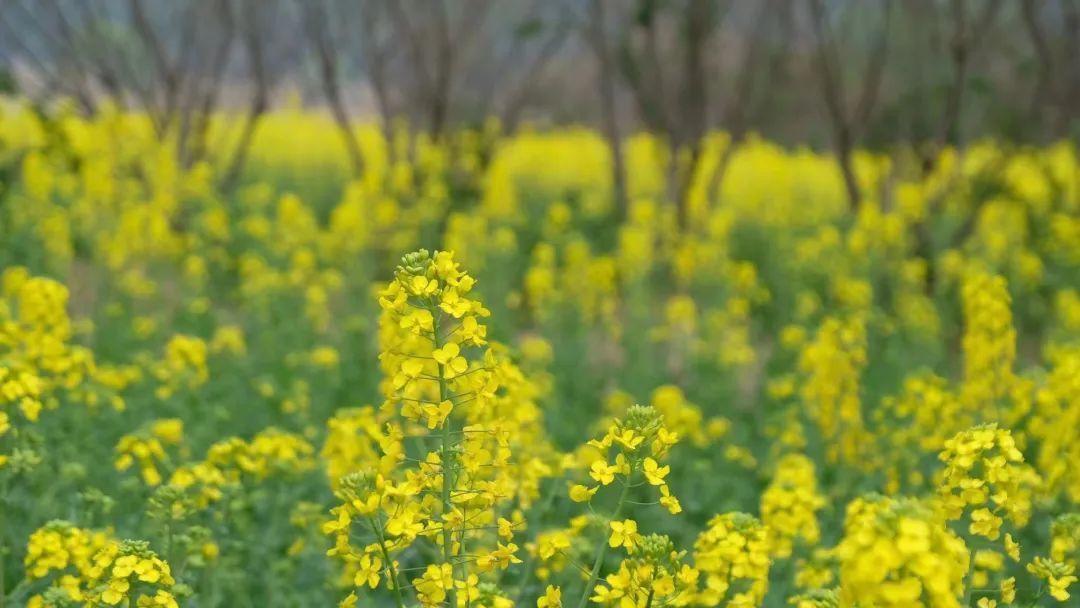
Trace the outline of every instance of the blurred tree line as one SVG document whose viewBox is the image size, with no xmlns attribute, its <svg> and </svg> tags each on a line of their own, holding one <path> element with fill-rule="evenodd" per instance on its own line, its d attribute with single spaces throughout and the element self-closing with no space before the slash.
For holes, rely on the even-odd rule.
<svg viewBox="0 0 1080 608">
<path fill-rule="evenodd" d="M 834 149 L 854 205 L 860 198 L 850 159 L 855 148 L 887 149 L 912 145 L 928 170 L 943 147 L 989 136 L 1022 143 L 1074 138 L 1080 133 L 1080 0 L 0 0 L 0 84 L 46 104 L 61 96 L 73 99 L 82 111 L 93 112 L 105 99 L 148 114 L 159 133 L 176 135 L 179 157 L 188 164 L 205 156 L 208 117 L 226 108 L 244 125 L 222 179 L 229 184 L 238 178 L 261 117 L 289 91 L 298 91 L 305 103 L 327 108 L 338 123 L 353 167 L 361 172 L 364 161 L 352 127 L 359 120 L 377 120 L 389 134 L 397 118 L 406 118 L 411 129 L 439 139 L 456 127 L 498 117 L 506 130 L 522 124 L 586 123 L 599 127 L 613 143 L 633 130 L 648 129 L 664 136 L 671 148 L 695 158 L 706 132 L 725 129 L 736 144 L 752 132 L 785 143 Z M 623 201 L 620 147 L 613 144 L 616 197 Z M 672 195 L 677 200 L 687 175 L 671 175 Z"/>
</svg>

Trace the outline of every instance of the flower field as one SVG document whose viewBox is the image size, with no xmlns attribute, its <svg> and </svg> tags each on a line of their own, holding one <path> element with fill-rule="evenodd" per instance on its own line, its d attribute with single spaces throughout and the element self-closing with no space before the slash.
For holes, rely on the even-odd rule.
<svg viewBox="0 0 1080 608">
<path fill-rule="evenodd" d="M 726 133 L 711 133 L 686 179 L 685 205 L 671 205 L 669 171 L 688 165 L 650 134 L 624 140 L 629 208 L 618 218 L 605 139 L 585 127 L 503 133 L 494 122 L 432 140 L 365 124 L 357 130 L 366 170 L 355 180 L 332 119 L 297 107 L 276 109 L 262 120 L 242 182 L 225 191 L 215 184 L 226 159 L 214 156 L 186 167 L 140 114 L 107 110 L 90 119 L 65 111 L 48 116 L 8 99 L 0 114 L 0 606 L 384 606 L 661 608 L 670 606 L 927 607 L 1078 606 L 1080 541 L 1080 162 L 1071 143 L 1032 148 L 988 142 L 940 150 L 929 164 L 914 154 L 854 153 L 862 201 L 850 206 L 840 168 L 830 155 L 752 138 L 730 150 Z M 207 130 L 210 151 L 241 135 L 220 115 Z"/>
</svg>

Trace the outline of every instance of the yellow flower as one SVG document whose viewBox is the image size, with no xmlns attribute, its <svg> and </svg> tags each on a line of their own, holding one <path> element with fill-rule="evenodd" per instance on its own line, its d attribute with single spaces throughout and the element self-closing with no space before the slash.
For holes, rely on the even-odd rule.
<svg viewBox="0 0 1080 608">
<path fill-rule="evenodd" d="M 432 429 L 440 427 L 453 410 L 453 403 L 449 400 L 445 400 L 438 404 L 430 403 L 425 403 L 420 407 L 427 420 L 427 428 Z"/>
<path fill-rule="evenodd" d="M 618 469 L 616 466 L 610 465 L 603 460 L 596 460 L 591 464 L 590 471 L 590 476 L 595 480 L 599 482 L 603 485 L 608 485 L 614 481 L 614 477 Z"/>
<path fill-rule="evenodd" d="M 423 524 L 415 521 L 415 512 L 410 510 L 406 510 L 387 520 L 386 526 L 386 532 L 392 536 L 402 536 L 408 539 L 413 538 L 425 529 Z"/>
<path fill-rule="evenodd" d="M 327 521 L 322 524 L 321 529 L 323 533 L 328 535 L 340 531 L 347 531 L 351 523 L 351 518 L 348 510 L 344 507 L 334 507 L 330 512 L 338 514 L 336 519 Z"/>
<path fill-rule="evenodd" d="M 669 449 L 675 445 L 678 441 L 679 437 L 677 433 L 676 433 L 663 428 L 659 429 L 651 447 L 654 455 L 659 457 L 667 453 Z"/>
<path fill-rule="evenodd" d="M 382 563 L 378 557 L 374 557 L 365 554 L 358 561 L 358 568 L 354 578 L 354 585 L 361 588 L 365 583 L 372 589 L 376 588 L 379 582 Z"/>
<path fill-rule="evenodd" d="M 134 570 L 138 575 L 138 580 L 143 582 L 154 583 L 161 579 L 161 573 L 156 567 L 153 561 L 149 559 L 140 559 L 135 566 Z"/>
<path fill-rule="evenodd" d="M 1050 596 L 1059 601 L 1065 601 L 1071 597 L 1066 588 L 1078 579 L 1073 575 L 1067 575 L 1059 577 L 1050 576 L 1048 580 Z"/>
<path fill-rule="evenodd" d="M 509 520 L 500 517 L 497 521 L 498 536 L 505 539 L 512 539 L 514 532 L 514 524 Z"/>
<path fill-rule="evenodd" d="M 569 491 L 569 495 L 572 501 L 580 503 L 589 501 L 595 495 L 599 488 L 598 486 L 590 488 L 586 486 L 578 484 L 573 484 Z"/>
<path fill-rule="evenodd" d="M 656 461 L 650 457 L 644 459 L 643 467 L 643 471 L 646 478 L 650 484 L 657 486 L 661 486 L 665 484 L 664 479 L 670 471 L 670 467 L 666 466 L 660 467 Z"/>
<path fill-rule="evenodd" d="M 1003 519 L 993 514 L 989 509 L 982 508 L 972 512 L 971 516 L 972 522 L 969 527 L 971 533 L 983 536 L 991 540 L 996 540 L 999 536 L 999 532 Z"/>
<path fill-rule="evenodd" d="M 1017 562 L 1020 561 L 1021 556 L 1020 551 L 1020 546 L 1012 537 L 1011 533 L 1007 533 L 1005 536 L 1005 544 L 1006 552 L 1012 560 Z"/>
<path fill-rule="evenodd" d="M 460 347 L 455 342 L 449 342 L 439 349 L 433 351 L 432 356 L 439 364 L 443 365 L 448 379 L 453 378 L 467 371 L 468 363 L 466 359 L 460 355 Z"/>
<path fill-rule="evenodd" d="M 426 309 L 417 309 L 408 315 L 402 316 L 399 322 L 401 329 L 409 330 L 414 333 L 429 332 L 433 331 L 434 323 L 434 318 L 430 311 Z"/>
<path fill-rule="evenodd" d="M 454 582 L 451 564 L 443 564 L 439 565 L 429 564 L 422 576 L 414 580 L 414 586 L 417 592 L 418 598 L 424 606 L 433 606 L 441 604 L 447 598 L 447 592 L 454 587 Z"/>
<path fill-rule="evenodd" d="M 137 602 L 137 606 L 142 607 L 151 606 L 158 606 L 166 608 L 179 608 L 174 596 L 170 592 L 163 590 L 158 590 L 153 597 L 142 595 L 140 596 Z"/>
<path fill-rule="evenodd" d="M 486 572 L 490 571 L 496 568 L 505 569 L 511 564 L 521 563 L 521 561 L 515 554 L 518 548 L 514 543 L 510 543 L 506 544 L 498 543 L 496 550 L 490 552 L 477 558 L 476 562 L 477 566 L 481 571 Z"/>
<path fill-rule="evenodd" d="M 1015 600 L 1016 592 L 1016 581 L 1015 577 L 1009 577 L 1001 582 L 1000 587 L 1001 600 L 1007 604 L 1011 604 Z"/>
<path fill-rule="evenodd" d="M 423 296 L 432 294 L 439 289 L 438 282 L 422 276 L 415 276 L 409 284 L 409 287 L 414 295 Z"/>
<path fill-rule="evenodd" d="M 594 591 L 595 595 L 590 598 L 593 602 L 600 604 L 609 604 L 623 597 L 623 593 L 619 590 L 612 588 L 610 589 L 603 585 L 597 585 Z M 630 606 L 634 605 L 631 600 Z"/>
<path fill-rule="evenodd" d="M 131 555 L 126 555 L 117 559 L 114 563 L 112 572 L 112 576 L 118 579 L 125 578 L 135 571 L 135 567 L 138 563 L 139 560 L 137 556 Z"/>
<path fill-rule="evenodd" d="M 166 419 L 155 421 L 151 426 L 151 433 L 156 437 L 167 444 L 176 445 L 180 443 L 183 439 L 183 420 L 172 418 L 174 419 Z"/>
<path fill-rule="evenodd" d="M 455 318 L 460 318 L 470 311 L 473 304 L 468 300 L 461 297 L 456 290 L 450 289 L 444 291 L 439 306 L 443 311 Z"/>
<path fill-rule="evenodd" d="M 629 450 L 634 450 L 644 441 L 644 437 L 637 434 L 631 429 L 624 429 L 620 430 L 615 428 L 609 429 L 609 434 L 613 440 Z"/>
<path fill-rule="evenodd" d="M 629 519 L 621 521 L 614 521 L 610 522 L 611 534 L 609 540 L 609 546 L 614 547 L 622 546 L 629 550 L 634 548 L 640 538 L 637 532 L 637 525 L 634 520 Z"/>
<path fill-rule="evenodd" d="M 556 586 L 548 585 L 544 595 L 537 600 L 537 608 L 562 608 L 561 589 Z"/>
<path fill-rule="evenodd" d="M 486 342 L 486 338 L 487 327 L 479 323 L 476 318 L 472 316 L 468 316 L 463 319 L 458 331 L 459 336 L 462 342 L 466 342 L 475 346 L 483 346 Z"/>
<path fill-rule="evenodd" d="M 115 605 L 125 598 L 126 594 L 130 587 L 130 583 L 126 579 L 118 578 L 114 578 L 109 584 L 107 588 L 102 595 L 102 600 L 111 605 Z"/>
<path fill-rule="evenodd" d="M 667 509 L 672 515 L 679 514 L 682 510 L 681 505 L 678 499 L 670 493 L 669 487 L 666 484 L 659 487 L 662 495 L 658 502 Z"/>
</svg>

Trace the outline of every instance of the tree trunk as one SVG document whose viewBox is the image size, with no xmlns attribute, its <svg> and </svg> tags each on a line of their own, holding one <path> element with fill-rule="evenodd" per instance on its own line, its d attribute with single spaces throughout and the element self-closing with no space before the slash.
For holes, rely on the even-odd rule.
<svg viewBox="0 0 1080 608">
<path fill-rule="evenodd" d="M 628 205 L 622 144 L 618 125 L 615 84 L 610 53 L 608 47 L 604 17 L 603 0 L 592 0 L 590 4 L 594 47 L 598 61 L 603 125 L 612 160 L 612 184 L 616 219 L 620 224 L 628 218 Z"/>
</svg>

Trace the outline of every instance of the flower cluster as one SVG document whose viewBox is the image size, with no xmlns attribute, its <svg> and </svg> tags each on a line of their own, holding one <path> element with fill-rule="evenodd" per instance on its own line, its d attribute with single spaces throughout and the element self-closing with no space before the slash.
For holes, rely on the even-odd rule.
<svg viewBox="0 0 1080 608">
<path fill-rule="evenodd" d="M 906 606 L 960 607 L 970 556 L 963 540 L 946 527 L 945 522 L 931 505 L 912 499 L 876 496 L 856 500 L 848 506 L 843 538 L 834 551 L 839 564 L 841 605 Z"/>
<path fill-rule="evenodd" d="M 319 456 L 324 463 L 329 483 L 336 485 L 345 475 L 378 461 L 378 472 L 384 475 L 389 475 L 397 463 L 402 447 L 393 443 L 399 439 L 391 435 L 384 436 L 381 431 L 382 424 L 374 407 L 367 406 L 360 408 L 348 408 L 340 410 L 326 422 L 327 433 Z"/>
<path fill-rule="evenodd" d="M 1049 595 L 1060 602 L 1070 599 L 1071 595 L 1067 588 L 1079 579 L 1075 574 L 1075 566 L 1058 561 L 1037 556 L 1027 567 L 1028 572 L 1045 581 Z"/>
<path fill-rule="evenodd" d="M 939 458 L 946 464 L 938 491 L 948 520 L 957 520 L 966 515 L 970 516 L 969 532 L 996 541 L 1005 518 L 1021 528 L 1030 518 L 1033 487 L 1038 481 L 1037 475 L 1028 467 L 1010 432 L 993 424 L 976 427 L 960 433 L 946 442 Z"/>
<path fill-rule="evenodd" d="M 962 347 L 964 355 L 964 388 L 962 397 L 972 407 L 999 408 L 1001 400 L 1009 395 L 1014 377 L 1012 368 L 1016 355 L 1016 334 L 1012 324 L 1011 301 L 1004 277 L 972 270 L 963 282 L 962 295 L 965 324 Z"/>
<path fill-rule="evenodd" d="M 583 536 L 590 523 L 590 515 L 581 515 L 571 519 L 568 527 L 545 530 L 536 534 L 534 541 L 527 544 L 526 548 L 538 564 L 536 575 L 539 580 L 549 580 L 552 576 L 562 573 L 578 557 L 586 552 L 589 548 Z"/>
<path fill-rule="evenodd" d="M 0 444 L 0 469 L 11 458 L 5 449 L 18 444 L 18 434 L 21 421 L 36 423 L 43 409 L 56 407 L 58 391 L 75 392 L 94 371 L 94 357 L 88 349 L 72 344 L 73 328 L 67 311 L 68 290 L 62 283 L 48 278 L 33 276 L 24 267 L 10 267 L 3 272 L 0 298 L 0 440 L 10 433 L 17 440 Z M 88 400 L 97 393 L 86 392 Z"/>
<path fill-rule="evenodd" d="M 743 608 L 760 605 L 768 589 L 768 578 L 771 565 L 769 531 L 757 518 L 744 513 L 731 513 L 715 516 L 709 523 L 708 528 L 695 539 L 693 555 L 696 567 L 704 577 L 702 588 L 696 598 L 697 602 L 706 606 L 720 605 Z"/>
<path fill-rule="evenodd" d="M 16 412 L 25 420 L 32 423 L 37 421 L 42 407 L 41 399 L 43 383 L 39 377 L 28 372 L 17 371 L 6 367 L 0 367 L 0 437 L 12 431 L 13 416 Z M 7 454 L 0 454 L 0 467 L 4 466 L 8 458 Z"/>
<path fill-rule="evenodd" d="M 313 446 L 302 437 L 273 428 L 269 428 L 257 434 L 249 441 L 234 437 L 221 440 L 210 446 L 204 460 L 180 464 L 173 470 L 167 481 L 168 486 L 190 492 L 200 507 L 205 507 L 221 499 L 228 487 L 241 484 L 247 480 L 261 481 L 275 474 L 286 476 L 297 476 L 317 468 Z"/>
<path fill-rule="evenodd" d="M 971 412 L 964 408 L 945 378 L 925 371 L 905 377 L 900 394 L 886 397 L 874 420 L 877 435 L 892 446 L 885 456 L 890 492 L 909 487 L 920 488 L 925 484 L 925 465 L 928 461 L 936 463 L 935 456 L 946 440 L 977 423 Z"/>
<path fill-rule="evenodd" d="M 490 314 L 479 301 L 468 298 L 476 281 L 460 269 L 451 253 L 420 251 L 404 256 L 392 282 L 380 292 L 383 387 L 385 400 L 380 414 L 389 419 L 398 412 L 403 422 L 390 422 L 380 429 L 361 413 L 341 422 L 366 433 L 366 442 L 358 449 L 371 451 L 367 466 L 340 478 L 336 495 L 342 503 L 332 509 L 335 518 L 322 527 L 336 539 L 331 554 L 344 562 L 355 586 L 378 587 L 383 580 L 401 605 L 405 577 L 398 562 L 416 551 L 414 545 L 434 547 L 441 559 L 431 561 L 411 583 L 418 601 L 425 606 L 472 601 L 488 593 L 480 577 L 492 577 L 518 563 L 515 529 L 521 526 L 507 508 L 514 497 L 526 505 L 537 495 L 539 480 L 555 471 L 541 451 L 545 441 L 534 426 L 540 411 L 534 406 L 535 389 L 495 345 L 488 345 L 486 326 L 479 321 Z M 402 442 L 405 436 L 418 438 L 428 448 L 415 460 L 416 468 L 405 470 Z M 343 433 L 354 434 L 350 427 L 340 426 Z M 366 540 L 364 545 L 353 544 L 358 537 Z"/>
<path fill-rule="evenodd" d="M 810 546 L 816 545 L 821 537 L 816 513 L 825 505 L 825 500 L 818 492 L 814 463 L 810 459 L 800 454 L 789 454 L 778 462 L 772 480 L 761 496 L 761 520 L 769 531 L 771 548 L 775 556 L 785 558 L 792 554 L 793 544 L 798 541 Z"/>
<path fill-rule="evenodd" d="M 621 562 L 617 571 L 605 577 L 603 583 L 596 586 L 592 602 L 603 605 L 632 606 L 687 606 L 697 593 L 699 570 L 681 562 L 686 551 L 678 551 L 666 535 L 651 534 L 640 538 L 631 546 L 627 548 L 628 557 Z"/>
<path fill-rule="evenodd" d="M 163 479 L 158 467 L 169 464 L 169 458 L 163 445 L 178 445 L 182 442 L 183 424 L 179 419 L 159 420 L 143 432 L 122 436 L 115 449 L 117 456 L 115 463 L 117 470 L 123 471 L 137 463 L 144 482 L 150 486 L 157 486 Z"/>
<path fill-rule="evenodd" d="M 1051 535 L 1050 558 L 1056 561 L 1063 562 L 1075 567 L 1080 559 L 1080 513 L 1066 513 L 1055 518 L 1051 525 Z"/>
<path fill-rule="evenodd" d="M 800 357 L 799 368 L 805 375 L 801 395 L 811 418 L 817 426 L 828 448 L 826 454 L 831 463 L 841 462 L 866 467 L 869 463 L 862 453 L 871 443 L 864 425 L 861 409 L 862 403 L 859 392 L 860 372 L 866 361 L 866 347 L 865 322 L 859 318 L 842 319 L 828 318 L 821 324 L 813 341 L 806 345 Z"/>
<path fill-rule="evenodd" d="M 209 375 L 207 363 L 207 342 L 197 337 L 179 334 L 172 337 L 166 345 L 163 360 L 153 368 L 153 375 L 161 382 L 156 394 L 158 398 L 167 399 L 180 390 L 193 390 L 206 383 Z"/>
<path fill-rule="evenodd" d="M 1080 375 L 1080 347 L 1060 348 L 1054 355 L 1053 366 L 1049 371 L 1042 386 L 1036 391 L 1034 413 L 1029 426 L 1031 433 L 1038 442 L 1032 457 L 1044 480 L 1046 492 L 1052 496 L 1066 495 L 1072 503 L 1080 502 L 1080 412 L 1080 385 L 1076 380 Z"/>
<path fill-rule="evenodd" d="M 178 608 L 178 603 L 172 592 L 174 581 L 169 565 L 150 550 L 148 544 L 142 541 L 116 541 L 106 532 L 83 529 L 63 521 L 53 521 L 34 532 L 29 538 L 25 560 L 28 576 L 32 579 L 49 579 L 52 590 L 31 597 L 28 604 L 33 607 L 74 604 L 93 606 L 133 605 Z"/>
<path fill-rule="evenodd" d="M 21 606 L 324 605 L 444 608 L 733 606 L 990 608 L 1076 602 L 1080 489 L 1080 164 L 1072 141 L 1040 147 L 979 142 L 930 154 L 913 146 L 853 151 L 843 173 L 832 155 L 721 133 L 675 144 L 645 131 L 622 141 L 624 189 L 614 192 L 611 142 L 587 128 L 454 128 L 432 138 L 406 119 L 354 126 L 360 171 L 347 164 L 333 118 L 294 106 L 261 114 L 241 180 L 219 189 L 227 147 L 246 131 L 215 115 L 179 125 L 195 142 L 127 104 L 84 114 L 65 102 L 34 104 L 0 95 L 0 550 L 0 604 Z"/>
<path fill-rule="evenodd" d="M 570 487 L 570 498 L 576 502 L 589 502 L 601 487 L 611 485 L 618 477 L 622 486 L 622 503 L 635 478 L 640 475 L 648 485 L 656 487 L 659 494 L 659 503 L 672 514 L 677 514 L 682 510 L 679 501 L 671 492 L 665 480 L 671 468 L 660 463 L 680 438 L 665 426 L 664 419 L 654 407 L 636 405 L 629 408 L 624 418 L 615 420 L 600 439 L 589 440 L 589 447 L 599 451 L 601 457 L 590 461 L 588 475 L 597 484 L 592 486 L 577 484 Z M 614 460 L 609 457 L 613 452 Z"/>
</svg>

